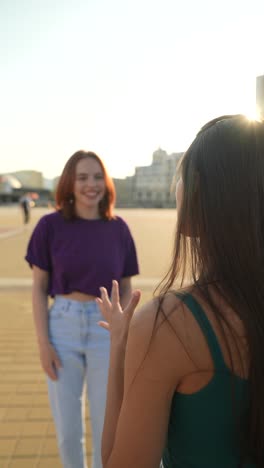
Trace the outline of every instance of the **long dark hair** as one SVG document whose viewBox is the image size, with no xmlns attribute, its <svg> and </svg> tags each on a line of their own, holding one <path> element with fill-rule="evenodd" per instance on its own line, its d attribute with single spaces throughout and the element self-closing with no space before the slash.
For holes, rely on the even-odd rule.
<svg viewBox="0 0 264 468">
<path fill-rule="evenodd" d="M 249 370 L 250 406 L 247 453 L 255 462 L 258 467 L 264 467 L 264 122 L 250 121 L 240 114 L 235 116 L 223 116 L 210 122 L 203 127 L 185 154 L 181 162 L 180 169 L 183 182 L 183 198 L 176 230 L 173 259 L 169 270 L 160 286 L 160 301 L 179 279 L 182 286 L 189 273 L 192 285 L 198 288 L 203 297 L 212 308 L 219 322 L 226 321 L 214 300 L 211 293 L 212 287 L 224 298 L 244 324 L 249 352 Z"/>
<path fill-rule="evenodd" d="M 65 218 L 69 220 L 74 219 L 76 216 L 74 204 L 74 199 L 73 190 L 76 172 L 76 167 L 79 161 L 86 158 L 94 159 L 98 162 L 103 172 L 105 184 L 105 195 L 99 203 L 99 214 L 104 219 L 113 219 L 113 210 L 116 196 L 114 184 L 105 167 L 102 161 L 95 152 L 79 150 L 70 157 L 65 166 L 59 180 L 57 187 L 55 196 L 57 209 L 61 210 Z"/>
</svg>

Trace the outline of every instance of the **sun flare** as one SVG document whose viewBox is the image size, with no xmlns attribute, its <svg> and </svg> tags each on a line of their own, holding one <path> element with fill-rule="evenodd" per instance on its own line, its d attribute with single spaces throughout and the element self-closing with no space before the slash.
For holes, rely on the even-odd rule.
<svg viewBox="0 0 264 468">
<path fill-rule="evenodd" d="M 253 109 L 245 113 L 246 118 L 249 120 L 260 120 L 260 114 L 257 109 L 253 110 Z"/>
</svg>

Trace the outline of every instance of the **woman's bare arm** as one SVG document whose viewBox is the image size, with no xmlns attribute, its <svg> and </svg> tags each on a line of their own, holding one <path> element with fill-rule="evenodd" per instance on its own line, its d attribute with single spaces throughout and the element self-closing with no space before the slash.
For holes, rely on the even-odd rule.
<svg viewBox="0 0 264 468">
<path fill-rule="evenodd" d="M 32 298 L 33 314 L 39 349 L 41 363 L 44 370 L 52 380 L 57 380 L 57 370 L 61 365 L 59 358 L 49 340 L 48 321 L 48 287 L 49 275 L 47 271 L 41 269 L 36 266 L 33 266 L 33 279 Z"/>
</svg>

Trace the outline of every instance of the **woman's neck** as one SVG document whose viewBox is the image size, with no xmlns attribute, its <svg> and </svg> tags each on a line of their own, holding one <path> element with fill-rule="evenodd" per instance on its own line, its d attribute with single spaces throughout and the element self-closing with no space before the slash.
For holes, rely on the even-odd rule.
<svg viewBox="0 0 264 468">
<path fill-rule="evenodd" d="M 77 207 L 76 205 L 75 210 L 76 216 L 83 219 L 91 220 L 96 219 L 100 219 L 101 217 L 99 213 L 98 207 L 90 208 L 92 209 L 80 207 Z"/>
</svg>

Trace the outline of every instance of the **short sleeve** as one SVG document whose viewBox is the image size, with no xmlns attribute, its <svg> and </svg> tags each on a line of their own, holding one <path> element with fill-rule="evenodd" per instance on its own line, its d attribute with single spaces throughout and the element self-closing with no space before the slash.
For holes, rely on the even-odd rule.
<svg viewBox="0 0 264 468">
<path fill-rule="evenodd" d="M 130 231 L 129 228 L 126 223 L 122 220 L 123 227 L 124 243 L 125 252 L 124 259 L 124 264 L 122 277 L 130 277 L 139 274 L 139 269 L 136 249 L 134 241 Z"/>
<path fill-rule="evenodd" d="M 26 254 L 25 259 L 28 262 L 30 266 L 34 265 L 40 268 L 49 272 L 51 271 L 50 243 L 49 238 L 48 225 L 48 221 L 46 215 L 40 219 L 33 232 L 29 241 Z"/>
</svg>

